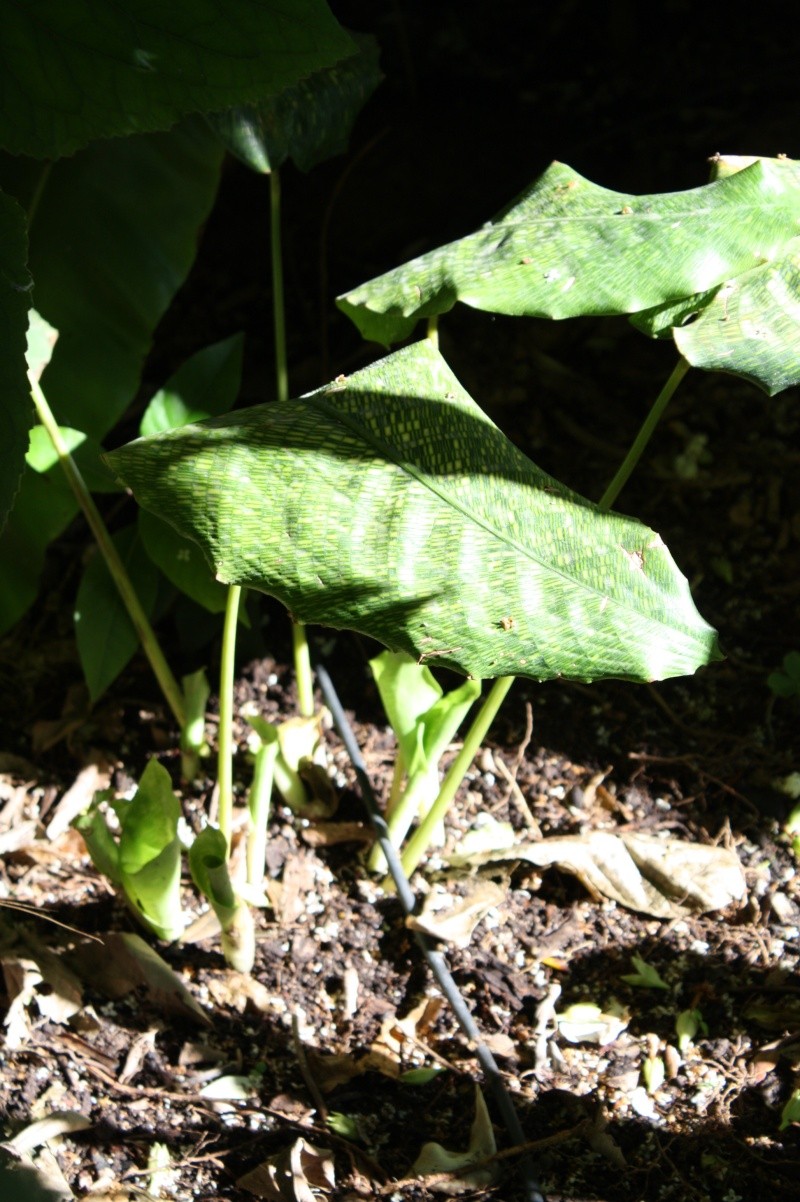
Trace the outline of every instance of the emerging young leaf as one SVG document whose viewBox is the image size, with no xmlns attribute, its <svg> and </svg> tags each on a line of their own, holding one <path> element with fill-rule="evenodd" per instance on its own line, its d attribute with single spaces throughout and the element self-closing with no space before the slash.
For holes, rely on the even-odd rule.
<svg viewBox="0 0 800 1202">
<path fill-rule="evenodd" d="M 134 798 L 112 803 L 122 829 L 117 844 L 99 808 L 104 795 L 98 795 L 89 810 L 76 821 L 75 826 L 83 835 L 96 867 L 122 889 L 132 910 L 141 923 L 160 938 L 169 941 L 177 939 L 184 927 L 180 895 L 181 847 L 177 832 L 180 806 L 173 792 L 169 774 L 156 759 L 151 759 L 144 771 Z"/>
<path fill-rule="evenodd" d="M 220 580 L 259 589 L 281 598 L 298 620 L 361 631 L 424 662 L 441 664 L 477 678 L 513 675 L 583 679 L 610 676 L 649 680 L 688 673 L 717 657 L 715 634 L 697 612 L 686 583 L 659 537 L 637 521 L 598 509 L 541 471 L 500 432 L 463 389 L 437 351 L 423 341 L 295 402 L 261 406 L 129 444 L 109 455 L 107 460 L 145 507 L 161 513 L 204 548 Z"/>
<path fill-rule="evenodd" d="M 756 159 L 745 167 L 692 190 L 641 196 L 617 193 L 595 185 L 565 165 L 555 162 L 522 196 L 476 233 L 426 254 L 338 298 L 337 305 L 353 319 L 364 337 L 386 344 L 408 337 L 419 319 L 445 313 L 458 301 L 487 311 L 562 319 L 577 315 L 645 314 L 634 323 L 657 334 L 671 327 L 680 352 L 695 366 L 741 374 L 772 394 L 800 380 L 796 350 L 800 328 L 800 163 L 785 159 Z"/>
<path fill-rule="evenodd" d="M 249 973 L 253 966 L 255 955 L 255 930 L 251 912 L 245 903 L 236 895 L 229 875 L 227 861 L 228 851 L 226 839 L 220 830 L 209 826 L 204 828 L 196 837 L 189 851 L 190 872 L 195 885 L 210 903 L 222 927 L 222 947 L 227 962 L 235 971 Z"/>
</svg>

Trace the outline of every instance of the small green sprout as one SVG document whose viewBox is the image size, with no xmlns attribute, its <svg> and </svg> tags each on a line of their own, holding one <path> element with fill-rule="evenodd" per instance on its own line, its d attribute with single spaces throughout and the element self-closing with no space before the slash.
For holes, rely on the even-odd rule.
<svg viewBox="0 0 800 1202">
<path fill-rule="evenodd" d="M 350 1116 L 341 1112 L 329 1112 L 326 1121 L 327 1126 L 334 1132 L 342 1138 L 352 1142 L 362 1142 L 362 1138 L 357 1120 Z"/>
<path fill-rule="evenodd" d="M 235 891 L 229 875 L 227 861 L 227 841 L 219 829 L 209 826 L 204 828 L 196 838 L 189 852 L 190 871 L 196 887 L 208 900 L 220 922 L 222 950 L 227 963 L 237 972 L 250 973 L 255 957 L 255 928 L 251 910 Z"/>
<path fill-rule="evenodd" d="M 95 867 L 120 888 L 131 909 L 143 925 L 161 939 L 170 942 L 176 940 L 183 931 L 185 924 L 180 895 L 181 851 L 178 827 L 181 810 L 166 769 L 155 759 L 151 759 L 142 775 L 139 786 L 132 800 L 112 800 L 109 791 L 98 792 L 90 808 L 73 823 L 84 839 Z M 120 828 L 118 836 L 109 827 L 106 815 L 100 807 L 106 802 L 116 815 Z"/>
<path fill-rule="evenodd" d="M 800 1124 L 800 1088 L 794 1090 L 784 1107 L 781 1114 L 781 1121 L 779 1129 L 782 1131 L 795 1124 Z"/>
<path fill-rule="evenodd" d="M 663 1058 L 659 1057 L 647 1057 L 642 1064 L 642 1076 L 648 1095 L 652 1096 L 659 1090 L 665 1079 L 666 1072 Z"/>
<path fill-rule="evenodd" d="M 800 651 L 791 651 L 784 656 L 781 668 L 771 673 L 767 679 L 767 685 L 776 697 L 785 698 L 793 698 L 800 697 Z"/>
<path fill-rule="evenodd" d="M 668 990 L 669 986 L 663 980 L 657 971 L 639 956 L 633 955 L 630 960 L 637 972 L 622 975 L 621 979 L 627 983 L 636 987 Z"/>
<path fill-rule="evenodd" d="M 694 1008 L 681 1011 L 677 1016 L 675 1022 L 675 1029 L 677 1037 L 677 1045 L 679 1052 L 683 1056 L 699 1031 L 704 1035 L 708 1033 L 708 1028 L 699 1009 Z"/>
<path fill-rule="evenodd" d="M 421 1086 L 426 1085 L 437 1078 L 442 1073 L 448 1071 L 440 1066 L 431 1066 L 429 1067 L 421 1067 L 408 1070 L 402 1073 L 399 1078 L 400 1084 L 415 1086 Z"/>
</svg>

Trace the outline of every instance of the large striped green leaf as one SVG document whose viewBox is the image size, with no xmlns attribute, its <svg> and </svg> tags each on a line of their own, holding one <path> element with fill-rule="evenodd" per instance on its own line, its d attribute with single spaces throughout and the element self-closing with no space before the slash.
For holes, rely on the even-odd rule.
<svg viewBox="0 0 800 1202">
<path fill-rule="evenodd" d="M 301 621 L 359 630 L 426 662 L 446 665 L 476 678 L 515 674 L 538 678 L 615 676 L 647 680 L 688 673 L 717 656 L 715 634 L 696 611 L 686 582 L 657 534 L 634 520 L 598 509 L 539 470 L 499 431 L 462 388 L 438 352 L 425 342 L 402 350 L 352 376 L 295 401 L 253 408 L 134 442 L 110 454 L 107 459 L 144 507 L 158 512 L 204 548 L 219 578 L 277 595 Z"/>
<path fill-rule="evenodd" d="M 448 312 L 457 301 L 489 311 L 560 319 L 580 315 L 643 314 L 635 324 L 655 334 L 672 330 L 680 351 L 697 367 L 724 369 L 754 381 L 771 394 L 800 380 L 800 272 L 797 253 L 800 230 L 800 163 L 785 159 L 759 159 L 702 187 L 682 192 L 638 196 L 614 192 L 591 183 L 567 166 L 556 162 L 510 207 L 476 233 L 417 258 L 337 298 L 339 307 L 352 318 L 365 338 L 388 344 L 408 337 L 419 319 Z M 700 313 L 696 328 L 682 324 Z"/>
</svg>

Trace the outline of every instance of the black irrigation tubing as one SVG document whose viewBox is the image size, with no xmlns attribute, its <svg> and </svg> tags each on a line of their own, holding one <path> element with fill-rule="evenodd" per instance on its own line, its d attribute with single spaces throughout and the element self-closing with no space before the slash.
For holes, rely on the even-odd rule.
<svg viewBox="0 0 800 1202">
<path fill-rule="evenodd" d="M 414 935 L 437 982 L 453 1011 L 462 1030 L 472 1044 L 507 1131 L 514 1144 L 524 1144 L 526 1140 L 519 1118 L 492 1053 L 482 1042 L 480 1032 L 453 979 L 444 956 L 423 933 L 415 931 Z M 330 677 L 325 668 L 317 664 L 316 675 L 327 705 L 353 765 L 369 815 L 404 912 L 409 916 L 415 911 L 416 899 L 390 838 L 387 825 L 377 805 L 375 794 L 351 726 L 343 709 Z M 519 1162 L 526 1202 L 545 1202 L 531 1158 L 524 1155 Z"/>
</svg>

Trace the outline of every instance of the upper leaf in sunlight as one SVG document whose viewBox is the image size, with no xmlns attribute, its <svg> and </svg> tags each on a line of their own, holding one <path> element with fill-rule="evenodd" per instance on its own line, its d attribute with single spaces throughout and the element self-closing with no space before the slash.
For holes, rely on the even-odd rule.
<svg viewBox="0 0 800 1202">
<path fill-rule="evenodd" d="M 694 366 L 728 371 L 753 381 L 771 394 L 800 381 L 796 349 L 800 326 L 800 164 L 789 159 L 758 159 L 697 189 L 650 195 L 620 194 L 598 186 L 562 163 L 555 163 L 514 202 L 475 233 L 423 255 L 337 298 L 338 306 L 353 319 L 364 337 L 386 344 L 407 338 L 419 320 L 448 312 L 457 301 L 486 311 L 561 319 L 581 315 L 640 314 L 634 323 L 656 335 L 671 331 L 682 354 Z"/>
</svg>

